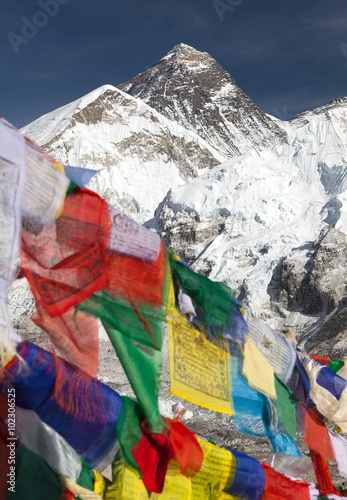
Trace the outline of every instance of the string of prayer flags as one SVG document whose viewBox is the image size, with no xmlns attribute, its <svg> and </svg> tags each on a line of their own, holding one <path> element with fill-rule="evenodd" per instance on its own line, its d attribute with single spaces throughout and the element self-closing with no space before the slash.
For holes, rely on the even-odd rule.
<svg viewBox="0 0 347 500">
<path fill-rule="evenodd" d="M 79 305 L 77 309 L 82 310 L 101 319 L 103 325 L 108 335 L 138 400 L 141 410 L 154 432 L 162 433 L 163 422 L 159 412 L 158 403 L 162 355 L 161 357 L 162 335 L 165 325 L 165 310 L 139 303 L 135 304 L 126 300 L 120 299 L 102 291 L 95 294 Z"/>
<path fill-rule="evenodd" d="M 21 440 L 16 453 L 16 498 L 42 498 L 72 500 L 77 495 L 82 500 L 146 499 L 187 500 L 237 499 L 266 500 L 318 498 L 319 494 L 313 485 L 291 479 L 239 451 L 224 450 L 195 436 L 182 422 L 161 417 L 158 406 L 164 330 L 169 330 L 171 392 L 203 406 L 235 416 L 235 427 L 242 432 L 269 438 L 275 451 L 271 462 L 279 469 L 301 473 L 305 466 L 294 439 L 297 419 L 310 451 L 320 492 L 328 497 L 347 496 L 347 492 L 337 491 L 332 482 L 327 460 L 335 458 L 342 475 L 346 476 L 347 441 L 327 428 L 312 409 L 314 402 L 318 411 L 347 431 L 347 386 L 345 362 L 315 355 L 302 364 L 289 340 L 259 321 L 237 301 L 229 288 L 194 272 L 165 247 L 159 236 L 143 227 L 84 187 L 93 172 L 66 168 L 70 181 L 61 166 L 0 118 L 0 163 L 3 189 L 0 198 L 0 392 L 0 466 L 6 474 L 7 404 L 5 394 L 9 388 L 16 393 L 16 430 Z M 6 301 L 8 289 L 15 277 L 22 224 L 22 269 L 29 282 L 37 303 L 34 321 L 47 332 L 63 359 L 26 341 L 21 342 L 11 329 Z M 101 319 L 137 397 L 138 402 L 121 396 L 97 380 L 98 346 L 97 318 Z M 287 383 L 304 404 L 298 407 Z M 6 494 L 6 485 L 0 481 L 0 494 Z"/>
<path fill-rule="evenodd" d="M 265 473 L 259 461 L 235 449 L 230 449 L 233 456 L 235 458 L 236 466 L 233 480 L 227 491 L 242 498 L 246 498 L 250 500 L 261 500 L 265 485 Z"/>
<path fill-rule="evenodd" d="M 6 365 L 4 372 L 4 378 L 1 384 L 4 390 L 12 384 L 16 392 L 16 404 L 26 409 L 34 410 L 40 418 L 62 436 L 92 467 L 104 469 L 112 460 L 118 447 L 116 432 L 116 425 L 121 409 L 122 399 L 115 391 L 63 360 L 27 341 L 23 341 L 17 348 L 18 355 Z"/>
<path fill-rule="evenodd" d="M 98 370 L 98 357 L 99 351 L 98 328 L 98 322 L 96 318 L 81 311 L 76 311 L 74 306 L 61 315 L 53 318 L 38 303 L 37 308 L 31 319 L 47 333 L 51 341 L 57 349 L 60 356 L 70 363 L 78 367 L 83 370 L 91 376 L 96 377 Z"/>
<path fill-rule="evenodd" d="M 95 193 L 86 189 L 75 188 L 66 199 L 63 211 L 59 218 L 44 225 L 38 235 L 22 230 L 22 268 L 37 302 L 53 317 L 62 314 L 85 299 L 94 292 L 106 287 L 107 281 L 105 272 L 107 264 L 108 254 L 107 250 L 110 230 L 110 222 L 107 203 Z"/>
</svg>

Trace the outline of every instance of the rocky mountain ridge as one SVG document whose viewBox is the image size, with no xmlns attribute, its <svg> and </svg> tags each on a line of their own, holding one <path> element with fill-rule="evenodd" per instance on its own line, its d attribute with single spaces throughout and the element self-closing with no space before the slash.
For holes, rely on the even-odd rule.
<svg viewBox="0 0 347 500">
<path fill-rule="evenodd" d="M 229 157 L 238 156 L 253 148 L 260 150 L 267 149 L 285 138 L 286 132 L 279 126 L 278 122 L 260 110 L 255 104 L 237 85 L 234 79 L 208 54 L 197 50 L 185 44 L 179 44 L 151 68 L 118 87 L 122 90 L 135 97 L 140 99 L 165 116 L 205 139 L 212 147 Z"/>
</svg>

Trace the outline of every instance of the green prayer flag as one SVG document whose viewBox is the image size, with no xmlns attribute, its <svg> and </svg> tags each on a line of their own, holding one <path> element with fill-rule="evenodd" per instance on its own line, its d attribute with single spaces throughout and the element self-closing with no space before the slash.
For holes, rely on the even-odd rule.
<svg viewBox="0 0 347 500">
<path fill-rule="evenodd" d="M 277 398 L 275 402 L 277 410 L 279 419 L 288 433 L 295 438 L 296 434 L 296 404 L 298 400 L 294 394 L 284 382 L 275 374 L 275 387 Z"/>
<path fill-rule="evenodd" d="M 8 490 L 7 500 L 60 500 L 63 494 L 64 488 L 58 474 L 39 456 L 24 446 L 20 444 L 16 450 L 15 477 L 15 483 L 14 487 Z"/>
<path fill-rule="evenodd" d="M 139 441 L 141 437 L 140 421 L 143 419 L 137 403 L 124 395 L 122 398 L 122 407 L 120 416 L 116 425 L 118 439 L 125 459 L 128 464 L 139 471 L 137 464 L 132 453 L 132 450 Z"/>
<path fill-rule="evenodd" d="M 174 253 L 171 252 L 169 255 L 173 276 L 177 279 L 186 292 L 204 312 L 206 326 L 212 334 L 217 334 L 223 331 L 225 327 L 230 326 L 236 305 L 234 293 L 228 286 L 223 283 L 213 281 L 206 277 L 195 272 L 178 260 Z"/>
<path fill-rule="evenodd" d="M 76 308 L 100 318 L 135 393 L 141 409 L 151 428 L 154 433 L 161 433 L 163 428 L 162 418 L 159 413 L 158 400 L 160 386 L 162 334 L 165 324 L 166 313 L 163 309 L 138 303 L 134 304 L 124 299 L 118 298 L 101 291 L 91 296 Z"/>
<path fill-rule="evenodd" d="M 330 360 L 329 364 L 328 365 L 329 368 L 336 373 L 344 366 L 344 361 L 338 360 Z"/>
<path fill-rule="evenodd" d="M 84 488 L 92 491 L 94 490 L 94 486 L 95 478 L 94 473 L 91 467 L 82 459 L 82 461 L 81 459 L 82 469 L 78 478 L 77 479 L 77 485 L 78 485 Z"/>
</svg>

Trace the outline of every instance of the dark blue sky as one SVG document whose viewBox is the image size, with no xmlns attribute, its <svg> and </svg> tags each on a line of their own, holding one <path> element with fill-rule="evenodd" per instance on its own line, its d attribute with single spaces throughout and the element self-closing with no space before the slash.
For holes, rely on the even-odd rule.
<svg viewBox="0 0 347 500">
<path fill-rule="evenodd" d="M 299 112 L 322 105 L 333 99 L 347 95 L 347 5 L 345 0 L 36 0 L 3 0 L 1 5 L 0 32 L 1 75 L 0 80 L 0 113 L 17 127 L 21 127 L 43 114 L 69 102 L 106 83 L 117 85 L 143 71 L 166 54 L 175 45 L 182 42 L 209 53 L 231 74 L 238 84 L 264 111 L 286 119 Z M 50 8 L 50 15 L 44 13 L 43 5 Z M 35 23 L 30 28 L 28 21 Z"/>
</svg>

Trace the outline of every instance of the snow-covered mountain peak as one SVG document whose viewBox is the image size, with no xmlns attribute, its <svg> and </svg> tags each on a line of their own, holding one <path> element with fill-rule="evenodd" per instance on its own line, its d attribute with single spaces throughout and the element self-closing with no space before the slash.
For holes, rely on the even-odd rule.
<svg viewBox="0 0 347 500">
<path fill-rule="evenodd" d="M 215 149 L 225 156 L 230 157 L 237 156 L 251 149 L 267 149 L 282 142 L 286 136 L 286 132 L 280 121 L 274 120 L 259 109 L 255 104 L 237 85 L 232 77 L 218 63 L 213 57 L 186 45 L 178 45 L 151 68 L 118 87 L 133 96 L 139 98 L 165 116 L 199 135 Z"/>
<path fill-rule="evenodd" d="M 201 52 L 190 46 L 182 43 L 177 45 L 169 51 L 167 55 L 162 58 L 161 61 L 168 61 L 171 63 L 181 64 L 185 64 L 189 69 L 198 70 L 207 70 L 217 62 L 206 52 Z"/>
</svg>

